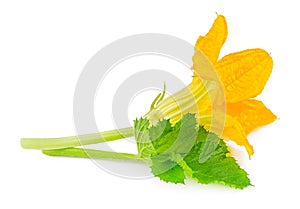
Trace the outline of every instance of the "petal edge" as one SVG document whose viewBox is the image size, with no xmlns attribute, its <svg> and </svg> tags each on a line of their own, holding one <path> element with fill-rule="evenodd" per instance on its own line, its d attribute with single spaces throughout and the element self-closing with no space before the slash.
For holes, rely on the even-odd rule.
<svg viewBox="0 0 300 209">
<path fill-rule="evenodd" d="M 267 108 L 261 101 L 253 99 L 249 99 L 251 100 L 247 100 L 236 103 L 228 103 L 227 106 L 227 113 L 230 115 L 240 123 L 243 127 L 246 133 L 247 134 L 248 134 L 252 131 L 257 128 L 268 124 L 271 123 L 277 119 L 276 115 L 272 113 L 272 111 Z"/>
</svg>

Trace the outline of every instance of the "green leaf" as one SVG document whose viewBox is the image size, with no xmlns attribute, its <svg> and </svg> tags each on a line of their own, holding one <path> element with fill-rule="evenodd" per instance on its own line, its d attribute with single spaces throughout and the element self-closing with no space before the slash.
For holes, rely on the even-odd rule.
<svg viewBox="0 0 300 209">
<path fill-rule="evenodd" d="M 156 125 L 150 127 L 150 122 L 146 119 L 142 118 L 135 121 L 135 131 L 138 147 L 139 157 L 150 159 L 152 173 L 163 181 L 177 183 L 184 183 L 186 174 L 201 183 L 205 184 L 214 183 L 219 183 L 241 189 L 251 185 L 247 173 L 239 167 L 234 158 L 227 157 L 228 151 L 227 147 L 223 140 L 214 134 L 206 131 L 202 126 L 197 127 L 195 115 L 191 114 L 185 114 L 179 122 L 172 126 L 169 120 L 164 120 L 158 121 Z"/>
<path fill-rule="evenodd" d="M 184 158 L 184 162 L 181 163 L 184 169 L 189 171 L 188 173 L 191 177 L 195 179 L 200 183 L 206 184 L 213 183 L 218 183 L 241 189 L 251 185 L 250 180 L 247 173 L 238 165 L 234 158 L 225 156 L 228 152 L 226 145 L 221 139 L 218 144 L 215 150 L 208 159 L 204 162 L 199 161 L 199 156 L 203 150 L 204 144 L 203 137 L 209 139 L 214 136 L 217 138 L 217 136 L 213 134 L 206 132 L 203 127 L 200 127 L 201 131 L 199 131 L 197 143 L 192 149 L 188 155 Z M 207 138 L 208 135 L 210 138 Z"/>
</svg>

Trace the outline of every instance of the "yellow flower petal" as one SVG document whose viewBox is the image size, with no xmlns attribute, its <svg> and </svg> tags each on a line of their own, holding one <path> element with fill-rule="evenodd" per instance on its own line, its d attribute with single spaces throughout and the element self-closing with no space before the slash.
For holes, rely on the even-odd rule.
<svg viewBox="0 0 300 209">
<path fill-rule="evenodd" d="M 242 126 L 239 122 L 229 115 L 226 115 L 226 120 L 224 129 L 222 137 L 229 139 L 240 145 L 245 147 L 247 151 L 249 156 L 253 155 L 254 151 L 252 146 L 249 142 L 246 136 L 246 134 Z"/>
<path fill-rule="evenodd" d="M 262 102 L 257 100 L 251 99 L 252 100 L 247 100 L 236 103 L 228 103 L 227 106 L 227 113 L 230 115 L 240 123 L 244 129 L 246 134 L 248 134 L 253 130 L 261 126 L 267 125 L 277 119 L 277 118 Z"/>
<path fill-rule="evenodd" d="M 195 45 L 195 52 L 193 58 L 193 66 L 192 68 L 197 76 L 203 79 L 210 80 L 214 80 L 218 79 L 216 71 L 213 66 L 217 61 L 221 48 L 226 40 L 228 32 L 227 29 L 227 25 L 225 17 L 221 15 L 218 15 L 213 24 L 209 32 L 204 36 L 200 36 L 197 41 Z M 193 80 L 198 79 L 195 76 Z"/>
<path fill-rule="evenodd" d="M 272 59 L 268 53 L 262 49 L 249 49 L 247 50 L 230 54 L 224 57 L 216 63 L 215 67 L 221 80 L 222 81 L 226 97 L 226 101 L 233 103 L 252 98 L 256 96 L 261 93 L 272 71 L 273 63 Z"/>
<path fill-rule="evenodd" d="M 213 24 L 209 32 L 204 37 L 202 36 L 199 37 L 195 45 L 195 48 L 202 51 L 208 58 L 213 64 L 217 61 L 221 48 L 226 40 L 227 36 L 228 33 L 226 20 L 224 16 L 220 15 L 218 15 Z"/>
</svg>

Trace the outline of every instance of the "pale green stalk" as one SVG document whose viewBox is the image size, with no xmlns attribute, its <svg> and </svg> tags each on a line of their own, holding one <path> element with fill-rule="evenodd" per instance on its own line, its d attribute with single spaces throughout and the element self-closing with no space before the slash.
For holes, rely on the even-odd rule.
<svg viewBox="0 0 300 209">
<path fill-rule="evenodd" d="M 134 135 L 134 132 L 132 127 L 127 128 L 119 129 L 114 130 L 106 131 L 99 133 L 82 135 L 78 136 L 73 136 L 57 138 L 22 138 L 21 140 L 21 144 L 23 148 L 30 149 L 40 149 L 44 150 L 53 149 L 58 149 L 85 145 L 94 144 L 98 143 L 111 141 L 120 139 L 130 137 Z"/>
<path fill-rule="evenodd" d="M 77 148 L 65 148 L 67 149 L 47 150 L 43 150 L 42 152 L 47 155 L 54 156 L 76 157 L 86 158 L 101 159 L 111 159 L 126 160 L 137 161 L 146 162 L 146 160 L 142 158 L 135 154 L 126 153 L 122 153 L 106 151 L 89 149 Z"/>
</svg>

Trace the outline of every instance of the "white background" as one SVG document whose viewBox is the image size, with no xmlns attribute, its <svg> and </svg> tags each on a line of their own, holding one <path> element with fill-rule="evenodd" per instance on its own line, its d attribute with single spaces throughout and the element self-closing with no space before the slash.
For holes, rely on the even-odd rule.
<svg viewBox="0 0 300 209">
<path fill-rule="evenodd" d="M 0 208 L 118 208 L 190 208 L 194 207 L 225 208 L 254 208 L 258 207 L 299 208 L 299 173 L 299 124 L 299 41 L 300 33 L 298 28 L 300 17 L 297 1 L 261 1 L 257 0 L 237 1 L 128 1 L 111 1 L 104 3 L 97 1 L 60 1 L 13 1 L 0 2 L 0 96 L 1 100 L 0 117 L 0 151 Z M 263 93 L 259 97 L 280 119 L 250 135 L 249 138 L 255 149 L 255 154 L 251 160 L 241 156 L 240 160 L 243 166 L 249 173 L 254 186 L 241 191 L 217 185 L 199 185 L 188 181 L 186 185 L 175 185 L 162 182 L 155 178 L 143 180 L 133 180 L 117 177 L 109 174 L 99 168 L 88 159 L 57 158 L 45 156 L 38 151 L 24 150 L 20 147 L 20 137 L 55 137 L 75 134 L 72 111 L 73 95 L 77 80 L 85 64 L 102 47 L 124 36 L 140 33 L 151 32 L 170 34 L 194 43 L 198 36 L 207 32 L 216 16 L 216 12 L 226 16 L 229 27 L 229 36 L 221 55 L 248 48 L 260 47 L 270 51 L 275 63 L 272 75 Z M 111 118 L 97 115 L 98 119 L 110 122 Z"/>
</svg>

